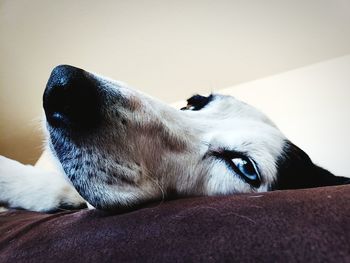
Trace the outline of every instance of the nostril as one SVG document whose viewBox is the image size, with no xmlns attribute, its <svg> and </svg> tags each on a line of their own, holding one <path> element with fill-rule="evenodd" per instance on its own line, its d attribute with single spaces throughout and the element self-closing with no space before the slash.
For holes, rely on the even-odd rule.
<svg viewBox="0 0 350 263">
<path fill-rule="evenodd" d="M 70 115 L 71 108 L 70 103 L 68 99 L 69 97 L 64 88 L 54 86 L 47 95 L 44 102 L 45 106 L 44 107 L 47 119 L 50 124 L 55 127 L 67 127 L 70 123 Z"/>
<path fill-rule="evenodd" d="M 67 118 L 67 116 L 59 112 L 54 112 L 49 116 L 48 120 L 51 125 L 55 127 L 68 127 L 70 123 L 69 118 Z"/>
<path fill-rule="evenodd" d="M 100 103 L 98 83 L 90 74 L 80 69 L 64 65 L 55 68 L 52 72 L 46 87 L 43 98 L 43 104 L 46 116 L 49 124 L 55 127 L 76 128 L 89 128 L 93 127 L 97 124 L 99 119 Z"/>
</svg>

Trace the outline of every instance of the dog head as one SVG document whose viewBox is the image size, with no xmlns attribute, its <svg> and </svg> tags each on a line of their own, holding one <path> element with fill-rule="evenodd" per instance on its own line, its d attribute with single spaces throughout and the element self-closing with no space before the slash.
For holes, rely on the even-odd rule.
<svg viewBox="0 0 350 263">
<path fill-rule="evenodd" d="M 349 179 L 335 176 L 323 169 L 316 166 L 304 152 L 287 140 L 281 132 L 264 114 L 252 107 L 232 97 L 214 94 L 207 97 L 197 95 L 190 98 L 187 106 L 180 110 L 175 109 L 154 99 L 119 82 L 113 81 L 71 66 L 61 65 L 52 70 L 43 98 L 43 104 L 46 116 L 49 135 L 48 144 L 77 190 L 86 200 L 97 208 L 108 209 L 135 205 L 146 201 L 174 196 L 214 195 L 253 192 L 260 192 L 277 189 L 302 188 L 346 183 Z"/>
</svg>

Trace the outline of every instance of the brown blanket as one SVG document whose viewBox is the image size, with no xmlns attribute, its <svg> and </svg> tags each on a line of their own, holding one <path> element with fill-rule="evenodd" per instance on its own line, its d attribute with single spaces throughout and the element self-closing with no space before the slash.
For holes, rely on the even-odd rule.
<svg viewBox="0 0 350 263">
<path fill-rule="evenodd" d="M 254 194 L 219 197 L 206 197 L 183 199 L 145 206 L 135 211 L 113 214 L 95 210 L 87 210 L 54 214 L 47 214 L 23 211 L 11 211 L 0 213 L 0 262 L 128 262 L 308 262 L 350 262 L 350 186 L 338 186 L 303 190 L 279 191 L 260 194 Z"/>
</svg>

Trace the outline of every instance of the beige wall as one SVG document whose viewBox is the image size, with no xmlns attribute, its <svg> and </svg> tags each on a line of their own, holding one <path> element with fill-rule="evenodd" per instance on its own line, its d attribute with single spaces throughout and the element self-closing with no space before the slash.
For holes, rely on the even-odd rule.
<svg viewBox="0 0 350 263">
<path fill-rule="evenodd" d="M 236 86 L 221 92 L 233 95 L 261 109 L 274 121 L 290 140 L 307 152 L 315 162 L 337 174 L 350 177 L 349 163 L 350 157 L 350 54 L 341 58 L 335 59 L 255 81 Z"/>
<path fill-rule="evenodd" d="M 41 98 L 45 83 L 53 66 L 63 63 L 71 64 L 125 81 L 142 90 L 167 102 L 177 101 L 190 95 L 195 92 L 206 92 L 230 86 L 350 53 L 350 1 L 346 0 L 261 0 L 240 1 L 236 0 L 220 1 L 193 0 L 181 1 L 91 1 L 63 0 L 59 1 L 37 0 L 0 0 L 0 154 L 26 162 L 34 162 L 40 152 L 41 134 L 38 130 L 41 111 Z M 309 92 L 306 87 L 305 94 Z"/>
</svg>

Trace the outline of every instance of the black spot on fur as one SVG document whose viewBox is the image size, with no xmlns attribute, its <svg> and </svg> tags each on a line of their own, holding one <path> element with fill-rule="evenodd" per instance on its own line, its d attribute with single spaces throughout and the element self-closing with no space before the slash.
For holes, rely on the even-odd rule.
<svg viewBox="0 0 350 263">
<path fill-rule="evenodd" d="M 207 97 L 203 96 L 197 94 L 193 96 L 187 100 L 187 107 L 185 107 L 181 108 L 181 110 L 185 110 L 189 108 L 188 107 L 194 107 L 190 110 L 196 111 L 200 110 L 210 103 L 214 98 L 214 97 L 211 93 L 211 95 Z"/>
<path fill-rule="evenodd" d="M 115 178 L 111 177 L 106 177 L 108 178 L 104 181 L 109 185 L 113 185 L 117 184 L 117 182 Z"/>
<path fill-rule="evenodd" d="M 96 177 L 96 174 L 92 172 L 88 172 L 88 178 L 92 178 Z"/>
<path fill-rule="evenodd" d="M 314 164 L 306 153 L 291 142 L 287 141 L 284 148 L 284 152 L 277 162 L 277 166 L 278 172 L 276 183 L 272 186 L 272 190 L 295 189 L 308 188 L 337 185 L 348 184 L 350 183 L 350 178 L 340 177 L 334 175 L 330 172 Z"/>
</svg>

